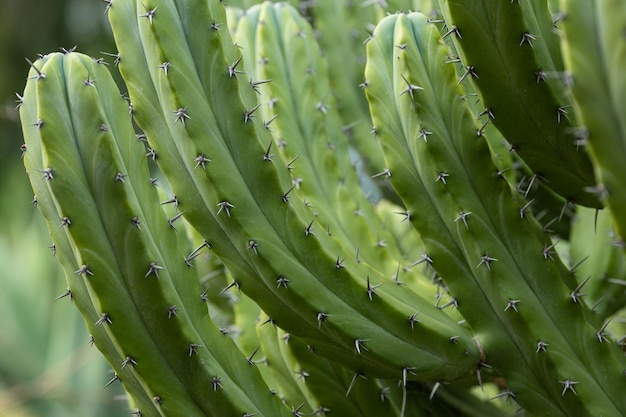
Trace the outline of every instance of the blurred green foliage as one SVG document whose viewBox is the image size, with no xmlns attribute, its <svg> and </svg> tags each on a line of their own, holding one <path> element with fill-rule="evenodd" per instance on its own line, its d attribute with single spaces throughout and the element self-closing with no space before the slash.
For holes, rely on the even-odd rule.
<svg viewBox="0 0 626 417">
<path fill-rule="evenodd" d="M 97 350 L 89 345 L 89 338 L 80 316 L 68 299 L 53 300 L 65 291 L 65 279 L 49 247 L 50 243 L 43 220 L 33 208 L 31 190 L 20 159 L 22 138 L 15 101 L 23 89 L 29 65 L 25 59 L 35 60 L 38 54 L 75 46 L 76 39 L 82 52 L 101 57 L 100 51 L 115 51 L 104 11 L 105 3 L 100 0 L 0 0 L 0 140 L 0 269 L 0 417 L 56 417 L 124 415 L 127 410 L 120 384 L 114 384 L 105 390 L 103 386 L 112 378 L 108 366 Z"/>
</svg>

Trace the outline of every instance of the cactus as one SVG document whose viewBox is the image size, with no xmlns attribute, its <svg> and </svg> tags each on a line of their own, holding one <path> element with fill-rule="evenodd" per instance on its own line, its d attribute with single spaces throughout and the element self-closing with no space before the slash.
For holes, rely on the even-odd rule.
<svg viewBox="0 0 626 417">
<path fill-rule="evenodd" d="M 590 6 L 573 13 L 561 39 L 552 32 L 551 1 L 493 2 L 489 0 L 396 2 L 390 5 L 331 1 L 246 4 L 247 10 L 228 7 L 218 0 L 108 0 L 106 8 L 119 52 L 112 54 L 129 92 L 122 99 L 105 62 L 70 50 L 44 55 L 32 64 L 24 94 L 18 95 L 24 138 L 24 164 L 67 278 L 67 295 L 77 306 L 94 340 L 129 395 L 130 413 L 145 416 L 280 416 L 284 415 L 507 416 L 522 410 L 528 416 L 616 416 L 626 414 L 623 339 L 616 342 L 610 332 L 623 331 L 614 321 L 624 304 L 623 252 L 606 238 L 610 229 L 623 236 L 617 168 L 604 158 L 604 143 L 621 140 L 619 128 L 605 129 L 598 112 L 586 103 L 596 81 L 614 95 L 601 101 L 606 117 L 619 114 L 620 82 L 612 67 L 605 66 L 610 83 L 601 84 L 584 65 L 578 46 L 590 47 L 571 26 L 606 27 L 596 40 L 602 45 L 624 46 L 613 34 L 626 18 Z M 352 25 L 340 26 L 338 20 L 347 9 L 377 24 L 363 45 L 350 39 Z M 377 167 L 374 186 L 355 163 L 354 148 Z M 342 69 L 339 62 L 363 53 L 368 58 L 361 78 L 353 62 Z M 588 127 L 592 158 L 575 138 L 578 126 Z M 539 221 L 545 213 L 560 220 L 557 232 Z M 425 13 L 404 12 L 383 16 L 394 7 L 420 9 Z M 573 85 L 550 76 L 571 70 Z M 362 130 L 371 116 L 373 137 L 364 139 Z M 605 201 L 611 208 L 599 213 L 573 204 L 602 208 Z M 361 121 L 351 132 L 343 128 L 354 117 Z M 518 152 L 511 156 L 502 143 L 506 139 Z M 567 0 L 562 8 L 576 8 L 577 2 Z"/>
</svg>

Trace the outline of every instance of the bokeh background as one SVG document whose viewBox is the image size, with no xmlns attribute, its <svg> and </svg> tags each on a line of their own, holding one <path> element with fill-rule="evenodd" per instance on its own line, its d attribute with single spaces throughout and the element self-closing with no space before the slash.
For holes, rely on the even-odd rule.
<svg viewBox="0 0 626 417">
<path fill-rule="evenodd" d="M 22 138 L 15 94 L 23 91 L 29 66 L 25 59 L 35 60 L 39 54 L 77 46 L 79 51 L 95 56 L 102 56 L 101 51 L 114 53 L 115 49 L 104 12 L 106 4 L 103 0 L 0 0 L 0 417 L 69 417 L 80 416 L 107 417 L 128 415 L 121 387 L 118 382 L 103 387 L 112 377 L 108 366 L 97 350 L 88 344 L 89 336 L 77 311 L 67 298 L 53 301 L 66 290 L 64 276 L 49 247 L 51 243 L 43 220 L 32 203 L 33 195 L 21 161 Z"/>
</svg>

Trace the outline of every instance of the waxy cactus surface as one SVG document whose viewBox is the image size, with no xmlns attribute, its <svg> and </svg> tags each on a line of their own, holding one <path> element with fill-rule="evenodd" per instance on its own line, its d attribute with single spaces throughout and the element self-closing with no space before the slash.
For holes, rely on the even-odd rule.
<svg viewBox="0 0 626 417">
<path fill-rule="evenodd" d="M 624 81 L 619 72 L 626 48 L 626 10 L 616 2 L 452 0 L 379 2 L 347 0 L 292 1 L 287 3 L 203 0 L 106 0 L 106 10 L 118 48 L 111 63 L 70 50 L 44 55 L 32 63 L 24 93 L 18 95 L 24 138 L 23 161 L 68 283 L 62 297 L 74 301 L 96 345 L 116 372 L 108 384 L 121 382 L 128 394 L 129 413 L 142 416 L 513 416 L 620 416 L 626 414 L 623 310 L 625 293 L 623 193 L 618 160 L 624 145 Z M 121 95 L 109 71 L 120 71 L 128 93 Z"/>
</svg>

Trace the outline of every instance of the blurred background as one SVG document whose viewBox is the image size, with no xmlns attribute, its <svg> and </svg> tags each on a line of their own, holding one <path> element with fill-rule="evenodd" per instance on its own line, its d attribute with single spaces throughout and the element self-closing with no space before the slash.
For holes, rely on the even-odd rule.
<svg viewBox="0 0 626 417">
<path fill-rule="evenodd" d="M 66 290 L 64 276 L 49 247 L 51 243 L 43 220 L 32 204 L 33 195 L 21 161 L 22 138 L 15 93 L 22 93 L 29 66 L 25 59 L 35 60 L 38 54 L 68 49 L 76 45 L 80 51 L 95 56 L 103 56 L 99 51 L 114 52 L 115 48 L 104 12 L 106 3 L 101 0 L 0 0 L 0 417 L 30 417 L 117 416 L 128 415 L 120 383 L 104 386 L 112 377 L 108 366 L 97 350 L 88 344 L 89 336 L 78 312 L 67 298 L 53 301 Z"/>
</svg>

